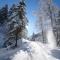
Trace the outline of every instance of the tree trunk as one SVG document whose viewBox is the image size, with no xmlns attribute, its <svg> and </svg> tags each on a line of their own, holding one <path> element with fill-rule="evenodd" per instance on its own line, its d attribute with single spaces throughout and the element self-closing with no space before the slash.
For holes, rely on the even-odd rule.
<svg viewBox="0 0 60 60">
<path fill-rule="evenodd" d="M 16 40 L 15 47 L 17 47 L 17 45 L 18 35 L 16 31 L 16 38 L 15 42 Z"/>
</svg>

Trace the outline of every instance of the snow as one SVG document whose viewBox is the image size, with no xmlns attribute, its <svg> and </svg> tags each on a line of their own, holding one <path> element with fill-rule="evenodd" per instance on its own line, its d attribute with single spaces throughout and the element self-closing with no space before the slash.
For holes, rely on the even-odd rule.
<svg viewBox="0 0 60 60">
<path fill-rule="evenodd" d="M 34 42 L 30 42 L 27 46 L 29 47 L 24 51 L 22 50 L 21 52 L 21 49 L 18 53 L 17 51 L 17 55 L 16 53 L 12 59 L 13 60 L 20 60 L 18 59 L 23 60 L 25 59 L 26 60 L 57 60 L 55 58 L 49 55 L 50 53 L 51 55 L 51 52 L 45 48 L 42 47 L 45 47 L 41 45 L 43 44 L 41 44 L 37 42 L 38 43 Z M 25 47 L 26 47 L 26 46 L 25 45 Z M 49 52 L 48 53 L 48 51 L 49 51 Z"/>
<path fill-rule="evenodd" d="M 50 28 L 47 32 L 47 38 L 49 47 L 53 49 L 54 48 L 56 48 L 56 41 L 52 28 Z"/>
<path fill-rule="evenodd" d="M 59 55 L 60 53 L 59 54 L 60 50 L 60 49 L 57 48 L 52 50 L 47 44 L 43 44 L 37 41 L 33 42 L 35 41 L 29 41 L 24 39 L 22 40 L 18 40 L 19 43 L 20 41 L 20 46 L 14 49 L 8 49 L 6 48 L 1 50 L 0 48 L 0 59 L 3 60 L 60 60 L 59 56 L 60 57 Z M 19 45 L 19 44 L 18 43 L 18 45 Z M 4 57 L 4 58 L 3 59 L 3 57 Z"/>
<path fill-rule="evenodd" d="M 28 54 L 26 54 L 28 53 L 21 50 L 19 54 L 19 51 L 14 57 L 12 60 L 20 60 L 18 59 L 23 60 L 29 60 L 30 58 Z"/>
</svg>

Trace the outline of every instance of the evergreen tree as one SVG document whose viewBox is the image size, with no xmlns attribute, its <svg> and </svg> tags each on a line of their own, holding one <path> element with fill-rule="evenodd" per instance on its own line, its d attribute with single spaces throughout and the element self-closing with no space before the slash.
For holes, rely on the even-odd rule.
<svg viewBox="0 0 60 60">
<path fill-rule="evenodd" d="M 35 41 L 35 33 L 33 32 L 31 41 Z"/>
<path fill-rule="evenodd" d="M 22 38 L 25 37 L 26 37 L 26 32 L 27 32 L 26 28 L 27 22 L 28 22 L 26 17 L 25 14 L 25 8 L 26 4 L 25 6 L 25 1 L 23 0 L 21 2 L 20 0 L 19 6 L 17 6 L 13 5 L 12 12 L 11 10 L 12 14 L 13 15 L 9 16 L 8 26 L 9 28 L 7 35 L 8 39 L 7 37 L 7 43 L 10 42 L 8 43 L 13 44 L 15 41 L 15 47 L 17 47 L 17 40 Z M 13 41 L 14 41 L 14 42 L 13 43 Z"/>
<path fill-rule="evenodd" d="M 8 21 L 8 5 L 4 5 L 6 6 L 0 9 L 0 22 L 1 24 L 5 22 L 7 19 Z"/>
</svg>

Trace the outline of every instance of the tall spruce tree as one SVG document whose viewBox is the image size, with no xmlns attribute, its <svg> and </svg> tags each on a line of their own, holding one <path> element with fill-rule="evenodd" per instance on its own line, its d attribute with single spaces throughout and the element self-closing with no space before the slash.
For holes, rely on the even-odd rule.
<svg viewBox="0 0 60 60">
<path fill-rule="evenodd" d="M 26 4 L 25 6 L 25 1 L 23 0 L 21 1 L 20 2 L 18 6 L 13 5 L 13 7 L 12 11 L 13 11 L 11 16 L 9 16 L 8 26 L 9 28 L 7 35 L 8 39 L 7 37 L 7 44 L 9 45 L 14 44 L 15 41 L 15 47 L 17 47 L 17 40 L 25 37 L 26 35 L 27 30 L 26 29 L 27 22 L 28 22 L 26 17 L 25 14 L 26 14 L 25 10 Z"/>
</svg>

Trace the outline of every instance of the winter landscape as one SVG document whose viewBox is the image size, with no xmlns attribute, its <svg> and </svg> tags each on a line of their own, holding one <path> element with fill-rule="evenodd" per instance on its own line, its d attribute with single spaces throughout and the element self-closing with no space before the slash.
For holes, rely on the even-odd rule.
<svg viewBox="0 0 60 60">
<path fill-rule="evenodd" d="M 60 60 L 60 0 L 0 0 L 0 60 Z"/>
</svg>

